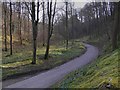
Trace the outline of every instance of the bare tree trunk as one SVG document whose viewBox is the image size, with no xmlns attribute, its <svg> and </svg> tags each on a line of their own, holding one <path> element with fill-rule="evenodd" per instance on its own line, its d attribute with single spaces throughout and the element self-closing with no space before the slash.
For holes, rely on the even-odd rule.
<svg viewBox="0 0 120 90">
<path fill-rule="evenodd" d="M 32 64 L 36 64 L 36 48 L 37 50 L 36 46 L 37 48 L 36 36 L 35 37 L 36 33 L 37 27 L 34 22 L 33 25 L 33 31 L 34 29 L 33 34 L 33 57 Z"/>
<path fill-rule="evenodd" d="M 17 11 L 19 11 L 18 15 L 19 25 L 19 33 L 20 43 L 22 46 L 22 39 L 21 26 L 21 17 L 20 19 L 21 12 L 21 8 L 20 1 L 18 6 L 19 10 Z"/>
<path fill-rule="evenodd" d="M 72 44 L 74 44 L 74 36 L 73 23 L 73 10 L 72 5 L 70 5 L 71 9 L 71 19 L 72 31 L 71 36 L 72 34 Z"/>
<path fill-rule="evenodd" d="M 47 46 L 45 54 L 44 59 L 48 59 L 49 52 L 50 42 L 50 37 L 48 37 L 47 44 Z M 48 33 L 49 33 L 49 32 L 48 31 Z"/>
<path fill-rule="evenodd" d="M 66 42 L 66 49 L 68 49 L 68 41 L 69 37 L 68 26 L 68 2 L 65 2 L 66 6 L 66 28 L 65 28 L 67 33 L 66 37 L 67 35 Z"/>
<path fill-rule="evenodd" d="M 36 54 L 37 44 L 37 40 L 36 42 L 38 28 L 39 14 L 39 2 L 37 2 L 37 21 L 35 17 L 36 17 L 35 12 L 35 2 L 32 2 L 32 22 L 33 36 L 33 57 L 32 64 L 36 64 Z"/>
<path fill-rule="evenodd" d="M 10 1 L 10 55 L 12 55 L 12 3 Z"/>
<path fill-rule="evenodd" d="M 49 7 L 49 2 L 47 3 L 47 7 L 48 19 L 48 34 L 47 43 L 46 50 L 45 54 L 44 59 L 48 59 L 49 52 L 50 40 L 50 36 L 51 24 L 51 20 L 52 8 L 52 2 L 51 0 L 50 5 Z"/>
<path fill-rule="evenodd" d="M 35 34 L 36 30 L 35 26 L 36 28 L 35 24 L 36 26 L 35 21 L 35 2 L 32 2 L 32 23 L 33 35 L 33 57 L 32 64 L 36 64 L 36 39 L 35 36 L 36 38 Z"/>
<path fill-rule="evenodd" d="M 29 23 L 30 25 L 29 20 L 29 13 L 28 16 L 28 23 L 27 21 L 28 25 L 28 42 L 30 39 L 30 27 Z"/>
<path fill-rule="evenodd" d="M 26 40 L 26 37 L 25 37 L 27 29 L 26 31 L 26 21 L 25 23 L 26 19 L 24 14 L 22 21 L 23 19 L 23 29 L 24 27 L 23 32 L 24 30 L 23 34 L 24 38 L 22 39 Z"/>
<path fill-rule="evenodd" d="M 114 23 L 114 27 L 112 41 L 112 46 L 113 50 L 117 48 L 117 39 L 119 27 L 119 5 L 118 7 L 119 3 L 117 1 L 115 4 L 115 10 Z"/>
<path fill-rule="evenodd" d="M 44 1 L 43 4 L 43 46 L 45 46 L 45 42 L 44 33 L 45 27 L 44 29 L 45 25 L 45 18 L 44 5 Z"/>
<path fill-rule="evenodd" d="M 52 13 L 52 0 L 51 0 L 50 5 L 49 7 L 49 3 L 48 1 L 47 6 L 48 20 L 48 34 L 47 45 L 45 54 L 44 59 L 48 59 L 49 51 L 50 43 L 50 39 L 52 35 L 53 31 L 53 25 L 55 13 L 56 5 L 56 0 L 55 1 L 53 13 L 53 16 Z"/>
<path fill-rule="evenodd" d="M 119 0 L 119 25 L 118 36 L 118 42 L 119 40 L 120 41 L 120 2 Z M 120 42 L 119 43 L 120 46 Z"/>
<path fill-rule="evenodd" d="M 4 43 L 5 47 L 5 51 L 7 51 L 7 39 L 6 26 L 6 15 L 7 15 L 6 11 L 7 7 L 5 2 L 3 2 L 4 8 L 4 32 L 5 30 L 4 34 L 5 36 L 4 37 L 4 41 L 5 45 Z"/>
<path fill-rule="evenodd" d="M 32 6 L 31 9 L 29 8 L 28 4 L 26 2 L 25 5 L 26 5 L 26 7 L 28 8 L 28 11 L 31 16 L 31 18 L 32 20 L 31 21 L 32 21 L 32 35 L 33 35 L 33 40 L 32 41 L 33 41 L 33 58 L 31 64 L 36 64 L 36 50 L 37 50 L 37 40 L 36 40 L 37 39 L 37 33 L 38 33 L 38 21 L 39 21 L 39 7 L 40 5 L 39 5 L 39 0 L 37 0 L 37 2 L 36 2 L 37 4 L 35 4 L 34 0 L 33 2 L 31 2 Z M 36 12 L 36 11 L 38 11 Z M 37 10 L 36 10 L 37 9 Z M 29 17 L 28 18 L 29 18 Z M 28 21 L 29 21 L 29 20 Z"/>
</svg>

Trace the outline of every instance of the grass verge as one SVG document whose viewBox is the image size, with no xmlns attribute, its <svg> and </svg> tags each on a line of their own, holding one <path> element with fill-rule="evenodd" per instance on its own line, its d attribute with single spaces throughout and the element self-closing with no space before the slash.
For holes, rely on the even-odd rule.
<svg viewBox="0 0 120 90">
<path fill-rule="evenodd" d="M 109 88 L 111 89 L 116 88 L 120 88 L 120 83 L 118 79 L 119 79 L 118 66 L 119 59 L 118 58 L 118 53 L 119 55 L 118 51 L 119 51 L 118 49 L 114 51 L 115 52 L 110 53 L 98 58 L 97 60 L 86 66 L 73 72 L 72 72 L 66 76 L 63 80 L 52 86 L 54 88 L 97 88 L 101 90 L 107 90 Z"/>
<path fill-rule="evenodd" d="M 15 51 L 14 55 L 10 56 L 9 57 L 9 52 L 3 52 L 3 61 L 2 59 L 3 64 L 1 65 L 0 66 L 1 68 L 2 66 L 2 79 L 5 80 L 10 78 L 14 78 L 22 75 L 28 74 L 32 74 L 42 71 L 48 70 L 52 68 L 62 64 L 78 56 L 79 56 L 84 53 L 86 49 L 85 48 L 80 42 L 76 42 L 76 43 L 72 45 L 72 44 L 68 47 L 70 48 L 66 50 L 64 46 L 64 45 L 57 46 L 53 45 L 50 48 L 49 58 L 50 59 L 46 60 L 43 59 L 45 51 L 45 47 L 39 48 L 38 47 L 37 54 L 37 64 L 33 65 L 31 63 L 32 57 L 32 53 L 28 47 L 27 48 L 23 47 L 25 48 L 20 48 L 20 51 Z"/>
</svg>

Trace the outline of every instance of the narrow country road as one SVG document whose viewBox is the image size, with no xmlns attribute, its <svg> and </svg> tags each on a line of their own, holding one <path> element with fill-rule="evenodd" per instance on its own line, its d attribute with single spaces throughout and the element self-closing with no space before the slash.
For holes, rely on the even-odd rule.
<svg viewBox="0 0 120 90">
<path fill-rule="evenodd" d="M 87 44 L 84 45 L 87 47 L 87 50 L 85 54 L 81 55 L 81 56 L 74 59 L 62 65 L 52 69 L 46 72 L 44 72 L 28 79 L 24 80 L 8 86 L 4 88 L 11 88 L 11 89 L 12 90 L 12 88 L 48 88 L 52 85 L 54 84 L 60 80 L 66 75 L 71 72 L 77 69 L 82 67 L 83 66 L 87 64 L 93 60 L 98 57 L 98 52 L 99 52 L 97 48 L 91 45 Z"/>
</svg>

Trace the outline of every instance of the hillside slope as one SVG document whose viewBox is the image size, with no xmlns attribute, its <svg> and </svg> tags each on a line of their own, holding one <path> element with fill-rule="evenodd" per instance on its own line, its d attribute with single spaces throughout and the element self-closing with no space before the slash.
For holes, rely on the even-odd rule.
<svg viewBox="0 0 120 90">
<path fill-rule="evenodd" d="M 53 87 L 64 88 L 101 88 L 99 89 L 108 88 L 118 88 L 120 84 L 120 81 L 118 84 L 118 60 L 119 62 L 118 56 L 119 52 L 118 52 L 119 50 L 118 49 L 116 50 L 111 53 L 105 55 L 101 57 L 100 57 L 95 61 L 81 69 L 79 69 L 73 72 L 68 75 L 60 82 Z"/>
</svg>

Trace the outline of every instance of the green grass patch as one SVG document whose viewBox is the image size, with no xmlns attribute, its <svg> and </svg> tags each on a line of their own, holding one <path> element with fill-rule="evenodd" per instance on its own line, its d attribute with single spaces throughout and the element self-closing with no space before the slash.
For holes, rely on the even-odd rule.
<svg viewBox="0 0 120 90">
<path fill-rule="evenodd" d="M 32 49 L 26 46 L 25 48 L 25 46 L 21 48 L 16 50 L 17 51 L 13 51 L 16 52 L 11 56 L 9 56 L 9 51 L 7 52 L 3 52 L 3 58 L 2 60 L 3 64 L 1 65 L 0 66 L 3 70 L 2 74 L 3 79 L 5 79 L 11 76 L 15 76 L 17 75 L 19 76 L 21 74 L 33 72 L 38 72 L 50 69 L 54 67 L 62 64 L 76 57 L 81 55 L 86 50 L 84 46 L 79 42 L 78 42 L 74 44 L 69 43 L 69 48 L 66 50 L 64 46 L 64 44 L 58 45 L 60 46 L 52 45 L 50 47 L 49 58 L 48 60 L 44 60 L 45 48 L 46 47 L 38 47 L 37 52 L 37 63 L 34 65 L 31 64 L 32 58 L 32 51 L 31 51 Z"/>
<path fill-rule="evenodd" d="M 84 66 L 84 67 L 73 72 L 72 72 L 66 76 L 63 80 L 57 83 L 56 85 L 55 85 L 51 87 L 60 88 L 98 88 L 102 89 L 106 86 L 105 85 L 109 84 L 113 87 L 118 88 L 120 84 L 119 82 L 118 84 L 118 51 L 120 50 L 117 50 L 113 52 L 103 56 L 104 57 L 99 57 L 97 60 L 88 65 Z"/>
</svg>

